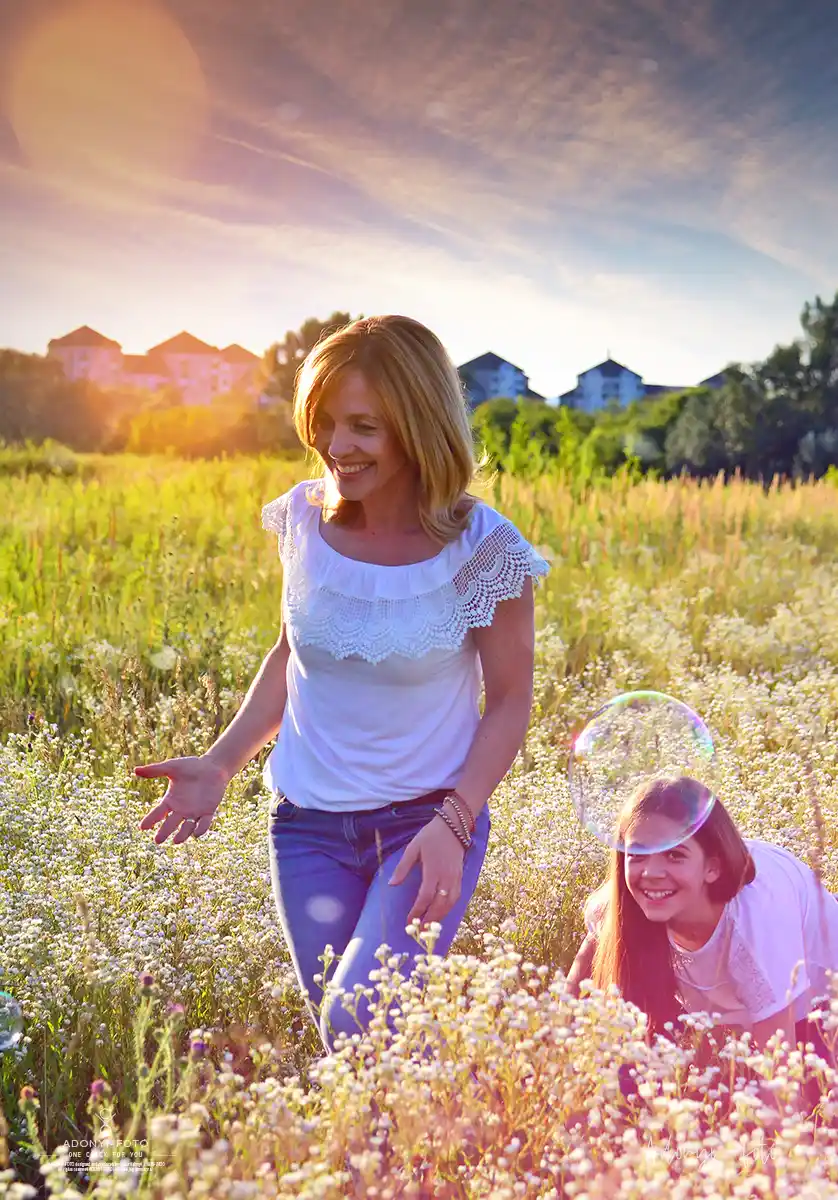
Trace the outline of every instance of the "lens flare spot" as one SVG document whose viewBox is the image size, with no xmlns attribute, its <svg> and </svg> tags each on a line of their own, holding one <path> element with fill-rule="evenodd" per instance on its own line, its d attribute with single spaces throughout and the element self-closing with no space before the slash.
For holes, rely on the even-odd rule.
<svg viewBox="0 0 838 1200">
<path fill-rule="evenodd" d="M 306 906 L 306 910 L 311 919 L 323 924 L 328 924 L 336 921 L 344 914 L 344 904 L 336 898 L 328 895 L 319 895 L 311 897 Z"/>
<path fill-rule="evenodd" d="M 209 105 L 208 88 L 198 56 L 180 25 L 153 0 L 72 0 L 30 27 L 12 51 L 7 100 L 10 119 L 22 151 L 31 168 L 55 184 L 88 190 L 154 190 L 192 164 L 206 127 Z"/>
</svg>

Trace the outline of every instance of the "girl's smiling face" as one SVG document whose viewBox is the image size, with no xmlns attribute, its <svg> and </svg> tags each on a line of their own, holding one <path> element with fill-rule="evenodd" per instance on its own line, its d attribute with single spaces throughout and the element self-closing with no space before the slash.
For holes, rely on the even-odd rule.
<svg viewBox="0 0 838 1200">
<path fill-rule="evenodd" d="M 628 890 L 647 918 L 654 921 L 686 920 L 704 913 L 710 900 L 706 887 L 720 877 L 720 865 L 717 858 L 707 856 L 695 837 L 691 837 L 668 849 L 650 851 L 650 847 L 670 845 L 677 835 L 675 824 L 660 814 L 649 814 L 635 822 L 625 838 L 625 879 Z"/>
</svg>

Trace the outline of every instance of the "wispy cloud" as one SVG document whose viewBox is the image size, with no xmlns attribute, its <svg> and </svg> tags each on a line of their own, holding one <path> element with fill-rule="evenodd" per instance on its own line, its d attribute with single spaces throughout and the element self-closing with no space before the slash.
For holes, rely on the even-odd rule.
<svg viewBox="0 0 838 1200">
<path fill-rule="evenodd" d="M 171 0 L 169 6 L 198 54 L 212 93 L 211 127 L 191 177 L 150 176 L 107 189 L 77 184 L 58 193 L 9 150 L 1 175 L 4 220 L 29 225 L 4 254 L 21 275 L 59 262 L 68 279 L 96 268 L 110 279 L 106 257 L 150 281 L 162 271 L 227 279 L 241 300 L 274 294 L 275 279 L 294 280 L 294 295 L 279 295 L 280 321 L 299 320 L 320 283 L 323 308 L 358 297 L 366 308 L 379 299 L 447 314 L 469 305 L 456 330 L 481 322 L 487 337 L 520 312 L 531 330 L 559 323 L 562 353 L 597 344 L 618 326 L 627 346 L 674 367 L 673 344 L 686 364 L 738 356 L 733 346 L 774 339 L 812 289 L 838 285 L 838 241 L 832 233 L 838 188 L 838 162 L 833 155 L 838 119 L 830 100 L 838 81 L 838 63 L 827 49 L 838 36 L 838 13 L 823 4 L 701 0 L 524 0 L 514 10 L 502 0 L 428 0 L 421 6 L 329 0 L 310 6 L 254 0 L 244 21 L 232 0 Z M 521 330 L 507 353 L 523 358 L 535 336 Z M 504 315 L 493 321 L 487 289 Z M 546 350 L 530 353 L 548 371 Z"/>
</svg>

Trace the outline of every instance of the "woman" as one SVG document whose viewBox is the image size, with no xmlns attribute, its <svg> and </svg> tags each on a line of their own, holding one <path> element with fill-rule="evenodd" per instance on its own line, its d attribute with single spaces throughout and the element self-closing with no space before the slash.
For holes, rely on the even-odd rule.
<svg viewBox="0 0 838 1200">
<path fill-rule="evenodd" d="M 236 717 L 206 754 L 135 768 L 138 776 L 170 778 L 165 798 L 140 822 L 144 830 L 162 822 L 154 840 L 179 842 L 206 834 L 229 780 L 279 731 L 263 773 L 274 798 L 270 813 L 271 872 L 278 912 L 296 972 L 328 1052 L 339 1032 L 354 1033 L 370 1018 L 365 996 L 353 1016 L 338 1000 L 338 992 L 369 986 L 380 943 L 415 960 L 424 951 L 404 929 L 413 920 L 442 923 L 434 952 L 446 954 L 477 884 L 490 829 L 487 801 L 511 765 L 527 730 L 532 700 L 534 629 L 533 578 L 546 574 L 549 567 L 509 521 L 467 493 L 475 474 L 471 429 L 457 371 L 437 337 L 407 317 L 387 316 L 356 321 L 323 340 L 304 361 L 295 387 L 294 420 L 301 441 L 320 458 L 323 478 L 299 484 L 263 509 L 263 526 L 276 533 L 283 567 L 282 633 L 262 665 Z M 328 944 L 342 959 L 324 994 L 320 958 Z M 486 689 L 484 712 L 478 711 L 481 676 Z"/>
<path fill-rule="evenodd" d="M 608 881 L 586 901 L 585 919 L 588 932 L 567 978 L 575 995 L 583 978 L 591 978 L 598 988 L 615 983 L 620 993 L 648 1014 L 650 1032 L 661 1032 L 684 1011 L 716 1014 L 724 1026 L 751 1031 L 753 1041 L 761 1048 L 778 1029 L 789 1043 L 814 1041 L 818 1052 L 828 1058 L 830 1054 L 815 1026 L 806 1019 L 816 999 L 828 992 L 828 971 L 838 970 L 838 906 L 811 869 L 785 849 L 763 841 L 742 838 L 722 803 L 716 798 L 705 821 L 693 835 L 661 853 L 638 848 L 671 844 L 709 802 L 709 792 L 697 781 L 682 777 L 660 779 L 641 789 L 621 816 L 618 830 L 626 852 L 613 851 Z"/>
</svg>

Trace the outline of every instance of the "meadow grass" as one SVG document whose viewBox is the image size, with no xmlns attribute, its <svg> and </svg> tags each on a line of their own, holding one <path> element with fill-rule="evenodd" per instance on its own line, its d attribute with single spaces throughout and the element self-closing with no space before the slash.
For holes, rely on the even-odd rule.
<svg viewBox="0 0 838 1200">
<path fill-rule="evenodd" d="M 724 799 L 745 833 L 789 846 L 838 890 L 838 490 L 828 483 L 765 488 L 742 482 L 634 482 L 622 476 L 586 489 L 556 478 L 496 480 L 483 491 L 553 563 L 537 594 L 538 644 L 535 706 L 526 745 L 491 803 L 494 832 L 478 889 L 449 958 L 427 955 L 422 992 L 384 951 L 379 986 L 401 1009 L 399 1035 L 392 1041 L 382 1021 L 325 1063 L 296 986 L 275 914 L 268 875 L 267 802 L 255 760 L 232 784 L 208 838 L 159 847 L 136 827 L 161 789 L 130 776 L 133 762 L 204 750 L 230 718 L 279 628 L 280 573 L 274 538 L 260 530 L 260 507 L 306 475 L 305 464 L 262 459 L 199 464 L 121 457 L 84 459 L 84 470 L 61 474 L 0 472 L 0 832 L 5 852 L 0 882 L 0 986 L 18 998 L 27 1020 L 24 1039 L 0 1057 L 0 1196 L 25 1196 L 32 1182 L 56 1195 L 416 1197 L 802 1195 L 834 1195 L 838 1187 L 838 1081 L 827 1067 L 820 1071 L 820 1103 L 808 1123 L 790 1111 L 776 1137 L 766 1142 L 758 1079 L 791 1101 L 799 1089 L 802 1059 L 752 1054 L 743 1040 L 708 1058 L 708 1034 L 698 1019 L 690 1045 L 644 1044 L 642 1018 L 615 995 L 568 996 L 563 977 L 582 936 L 581 903 L 604 875 L 605 853 L 578 829 L 564 778 L 569 737 L 601 703 L 621 691 L 648 686 L 677 695 L 702 714 L 717 741 Z M 635 1064 L 645 1077 L 639 1103 L 626 1105 L 616 1080 L 621 1063 Z"/>
</svg>

